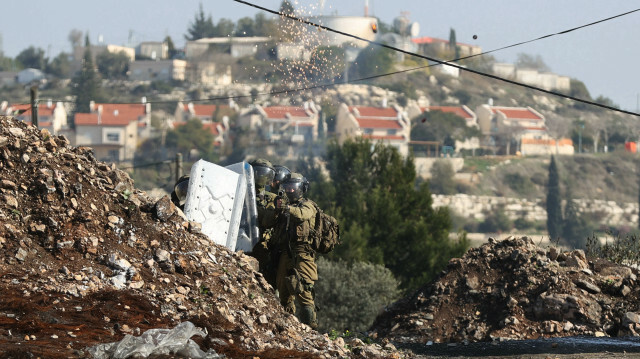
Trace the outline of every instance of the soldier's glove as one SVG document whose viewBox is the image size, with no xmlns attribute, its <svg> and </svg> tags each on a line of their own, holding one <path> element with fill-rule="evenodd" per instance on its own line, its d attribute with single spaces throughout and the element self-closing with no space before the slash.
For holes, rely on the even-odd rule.
<svg viewBox="0 0 640 359">
<path fill-rule="evenodd" d="M 275 206 L 277 210 L 281 211 L 285 211 L 288 209 L 288 205 L 286 199 L 282 197 L 278 196 L 275 200 Z"/>
</svg>

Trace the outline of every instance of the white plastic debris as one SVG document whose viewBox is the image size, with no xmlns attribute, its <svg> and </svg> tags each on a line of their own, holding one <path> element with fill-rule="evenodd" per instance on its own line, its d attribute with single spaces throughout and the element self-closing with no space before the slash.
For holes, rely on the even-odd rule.
<svg viewBox="0 0 640 359">
<path fill-rule="evenodd" d="M 121 341 L 107 344 L 99 344 L 88 349 L 88 352 L 96 359 L 122 359 L 134 357 L 145 358 L 151 355 L 177 355 L 183 357 L 198 359 L 221 359 L 225 357 L 217 354 L 212 350 L 205 352 L 190 338 L 195 335 L 203 337 L 207 335 L 206 330 L 195 327 L 193 323 L 189 322 L 184 322 L 171 329 L 152 329 L 148 330 L 138 337 L 130 335 L 126 335 Z"/>
</svg>

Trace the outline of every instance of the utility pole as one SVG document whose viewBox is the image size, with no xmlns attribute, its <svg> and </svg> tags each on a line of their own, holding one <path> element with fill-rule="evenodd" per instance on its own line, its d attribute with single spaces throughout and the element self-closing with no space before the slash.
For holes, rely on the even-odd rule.
<svg viewBox="0 0 640 359">
<path fill-rule="evenodd" d="M 38 97 L 37 93 L 38 89 L 36 85 L 32 86 L 30 90 L 31 100 L 31 121 L 33 126 L 38 127 Z"/>
<path fill-rule="evenodd" d="M 183 169 L 182 154 L 180 153 L 176 153 L 176 161 L 175 180 L 177 184 L 178 179 L 181 177 Z"/>
<path fill-rule="evenodd" d="M 579 123 L 579 153 L 582 153 L 582 131 L 584 128 L 584 124 L 581 120 Z"/>
</svg>

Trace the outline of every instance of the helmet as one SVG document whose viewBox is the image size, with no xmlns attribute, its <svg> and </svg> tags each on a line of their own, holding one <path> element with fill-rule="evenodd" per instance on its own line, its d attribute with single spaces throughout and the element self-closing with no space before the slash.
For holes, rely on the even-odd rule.
<svg viewBox="0 0 640 359">
<path fill-rule="evenodd" d="M 190 176 L 188 175 L 182 175 L 175 184 L 173 192 L 171 194 L 171 199 L 174 204 L 179 207 L 182 208 L 186 199 L 188 191 L 188 187 Z"/>
<path fill-rule="evenodd" d="M 274 179 L 272 185 L 271 183 L 272 190 L 275 194 L 277 192 L 279 188 L 281 183 L 291 174 L 291 172 L 286 166 L 280 165 L 276 165 L 274 166 L 275 174 Z"/>
<path fill-rule="evenodd" d="M 254 172 L 254 179 L 256 186 L 260 187 L 264 187 L 272 182 L 275 174 L 273 167 L 270 161 L 263 159 L 256 159 L 250 162 Z"/>
<path fill-rule="evenodd" d="M 281 188 L 285 193 L 289 200 L 289 201 L 293 202 L 297 201 L 308 191 L 309 187 L 309 182 L 305 177 L 298 173 L 292 173 L 281 183 Z"/>
</svg>

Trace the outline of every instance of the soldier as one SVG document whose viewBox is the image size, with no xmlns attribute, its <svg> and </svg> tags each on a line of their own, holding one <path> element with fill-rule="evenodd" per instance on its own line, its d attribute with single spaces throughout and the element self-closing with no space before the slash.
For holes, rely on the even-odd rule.
<svg viewBox="0 0 640 359">
<path fill-rule="evenodd" d="M 298 173 L 292 173 L 281 184 L 280 190 L 286 194 L 286 198 L 276 197 L 276 210 L 279 214 L 272 239 L 279 254 L 279 260 L 276 281 L 281 303 L 288 313 L 296 314 L 296 299 L 300 306 L 300 321 L 312 327 L 317 329 L 317 322 L 313 290 L 313 285 L 318 278 L 315 257 L 316 253 L 311 247 L 310 231 L 314 228 L 316 213 L 315 206 L 312 201 L 302 196 L 308 191 L 309 185 L 307 179 Z"/>
<path fill-rule="evenodd" d="M 175 182 L 174 188 L 171 194 L 171 201 L 179 208 L 184 211 L 184 208 L 188 190 L 189 179 L 190 179 L 188 174 L 180 177 L 176 183 Z"/>
<path fill-rule="evenodd" d="M 266 185 L 272 183 L 275 173 L 271 162 L 263 159 L 257 159 L 250 162 L 254 172 L 254 178 L 256 189 L 256 204 L 258 215 L 258 226 L 260 234 L 260 240 L 254 247 L 251 254 L 259 261 L 259 269 L 267 281 L 275 288 L 275 264 L 272 264 L 269 245 L 271 230 L 275 224 L 276 216 L 274 203 L 276 195 L 266 190 Z"/>
<path fill-rule="evenodd" d="M 286 166 L 280 165 L 274 165 L 275 175 L 272 183 L 270 191 L 273 193 L 277 194 L 279 190 L 281 184 L 283 180 L 291 174 L 291 172 Z"/>
</svg>

